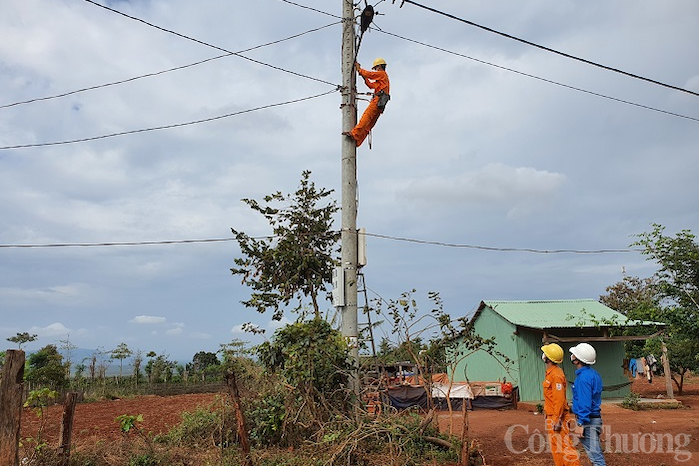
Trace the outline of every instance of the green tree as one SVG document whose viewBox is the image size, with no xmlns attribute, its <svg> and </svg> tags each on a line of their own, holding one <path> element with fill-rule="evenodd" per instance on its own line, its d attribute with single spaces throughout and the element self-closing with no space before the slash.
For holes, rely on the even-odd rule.
<svg viewBox="0 0 699 466">
<path fill-rule="evenodd" d="M 339 209 L 335 201 L 328 199 L 333 190 L 317 189 L 310 179 L 311 171 L 303 171 L 300 186 L 295 193 L 285 195 L 280 192 L 265 196 L 263 204 L 251 199 L 242 199 L 250 208 L 264 216 L 271 227 L 273 234 L 272 238 L 257 239 L 232 228 L 243 257 L 234 259 L 236 266 L 230 270 L 235 275 L 241 275 L 243 283 L 252 289 L 251 299 L 241 302 L 247 307 L 263 313 L 271 308 L 274 320 L 281 320 L 285 308 L 294 299 L 298 299 L 297 311 L 303 307 L 303 298 L 310 298 L 316 318 L 320 315 L 319 295 L 327 292 L 327 286 L 332 281 L 333 253 L 337 253 L 337 244 L 340 234 L 332 230 L 333 216 Z"/>
<path fill-rule="evenodd" d="M 154 382 L 154 375 L 153 371 L 154 367 L 154 360 L 157 356 L 157 353 L 154 351 L 150 351 L 145 355 L 149 359 L 145 366 L 144 370 L 148 378 L 148 382 L 149 384 Z"/>
<path fill-rule="evenodd" d="M 699 370 L 699 286 L 699 245 L 695 240 L 695 236 L 688 230 L 682 230 L 673 237 L 664 235 L 665 228 L 658 224 L 653 224 L 653 230 L 637 235 L 639 239 L 632 245 L 643 247 L 642 253 L 660 266 L 654 276 L 657 292 L 662 304 L 660 319 L 668 324 L 665 340 L 668 348 L 670 366 L 673 373 L 673 378 L 681 395 L 685 376 L 688 371 Z"/>
<path fill-rule="evenodd" d="M 110 351 L 111 358 L 119 360 L 120 369 L 119 376 L 119 380 L 121 380 L 123 373 L 123 361 L 128 358 L 132 356 L 133 352 L 126 343 L 122 342 L 114 349 Z"/>
<path fill-rule="evenodd" d="M 62 388 L 66 385 L 65 368 L 62 361 L 63 357 L 58 351 L 56 345 L 47 345 L 36 352 L 31 354 L 27 360 L 27 368 L 26 379 L 35 384 L 56 390 Z"/>
<path fill-rule="evenodd" d="M 22 345 L 34 341 L 38 338 L 36 334 L 30 334 L 27 332 L 18 333 L 13 337 L 7 338 L 7 341 L 18 344 L 18 349 L 21 349 Z"/>
<path fill-rule="evenodd" d="M 141 366 L 143 362 L 143 353 L 139 348 L 133 352 L 132 359 L 133 378 L 136 385 L 138 385 L 140 381 L 141 375 Z"/>
<path fill-rule="evenodd" d="M 220 369 L 220 361 L 216 353 L 211 352 L 199 351 L 193 357 L 192 362 L 187 364 L 187 371 L 193 375 L 201 378 L 202 383 L 206 381 L 206 377 L 216 374 Z"/>
<path fill-rule="evenodd" d="M 79 384 L 81 383 L 85 373 L 87 366 L 82 363 L 78 363 L 80 364 L 76 364 L 74 378 L 75 376 L 75 381 Z"/>
<path fill-rule="evenodd" d="M 607 295 L 601 295 L 599 299 L 602 303 L 626 316 L 629 321 L 644 321 L 659 322 L 663 320 L 658 290 L 653 278 L 642 278 L 631 276 L 625 276 L 622 281 L 606 288 Z M 643 340 L 625 341 L 626 356 L 630 358 L 637 358 L 658 350 L 653 349 Z M 625 326 L 622 330 L 623 335 L 632 336 L 645 335 L 649 334 L 649 329 L 644 326 Z"/>
<path fill-rule="evenodd" d="M 218 352 L 222 355 L 224 364 L 228 363 L 231 359 L 248 358 L 255 352 L 247 346 L 250 343 L 239 339 L 234 339 L 230 342 L 225 344 L 221 344 Z"/>
<path fill-rule="evenodd" d="M 68 334 L 65 340 L 59 340 L 60 345 L 59 349 L 63 350 L 65 355 L 65 361 L 64 365 L 67 377 L 70 382 L 71 376 L 73 362 L 72 359 L 72 354 L 73 350 L 77 349 L 78 347 L 70 341 L 70 334 Z"/>
<path fill-rule="evenodd" d="M 151 382 L 163 382 L 167 383 L 172 381 L 176 364 L 175 362 L 169 360 L 167 355 L 162 354 L 156 356 L 155 352 L 149 352 L 147 356 L 151 358 L 146 365 L 145 370 L 148 375 Z"/>
</svg>

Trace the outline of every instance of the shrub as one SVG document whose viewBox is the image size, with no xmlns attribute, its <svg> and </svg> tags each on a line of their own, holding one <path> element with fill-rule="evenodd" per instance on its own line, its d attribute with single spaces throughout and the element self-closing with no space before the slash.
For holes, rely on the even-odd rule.
<svg viewBox="0 0 699 466">
<path fill-rule="evenodd" d="M 634 392 L 631 392 L 625 396 L 621 404 L 621 406 L 627 409 L 637 410 L 641 410 L 640 401 L 641 398 L 639 394 Z"/>
<path fill-rule="evenodd" d="M 261 398 L 253 400 L 246 413 L 247 419 L 254 419 L 254 423 L 249 426 L 250 430 L 250 440 L 257 445 L 263 446 L 276 445 L 282 441 L 284 423 L 286 415 L 285 397 L 283 392 L 279 391 L 275 393 L 270 393 Z"/>
<path fill-rule="evenodd" d="M 231 429 L 230 408 L 224 403 L 217 405 L 215 403 L 208 407 L 199 407 L 193 412 L 182 413 L 182 419 L 180 423 L 158 440 L 162 442 L 185 447 L 193 447 L 197 448 L 217 446 L 226 446 L 230 443 L 234 430 Z"/>
</svg>

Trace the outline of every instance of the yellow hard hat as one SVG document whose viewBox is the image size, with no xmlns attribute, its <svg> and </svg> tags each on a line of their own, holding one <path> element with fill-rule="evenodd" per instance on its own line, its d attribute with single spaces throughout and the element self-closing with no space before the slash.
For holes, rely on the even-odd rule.
<svg viewBox="0 0 699 466">
<path fill-rule="evenodd" d="M 384 65 L 388 64 L 386 62 L 383 58 L 376 58 L 373 63 L 372 68 L 373 68 L 379 65 Z"/>
<path fill-rule="evenodd" d="M 545 354 L 548 359 L 557 364 L 561 363 L 564 357 L 564 352 L 561 346 L 555 343 L 551 343 L 541 347 L 542 352 Z"/>
</svg>

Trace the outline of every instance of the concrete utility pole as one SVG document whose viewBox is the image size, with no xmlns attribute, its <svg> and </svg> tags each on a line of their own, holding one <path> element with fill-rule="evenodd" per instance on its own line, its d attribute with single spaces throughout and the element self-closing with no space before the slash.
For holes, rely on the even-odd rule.
<svg viewBox="0 0 699 466">
<path fill-rule="evenodd" d="M 358 328 L 357 295 L 357 211 L 356 146 L 352 138 L 342 136 L 341 162 L 342 166 L 342 197 L 341 262 L 342 277 L 337 277 L 344 282 L 344 299 L 342 305 L 338 305 L 342 318 L 341 333 L 351 344 L 351 357 L 354 363 L 358 365 Z M 343 4 L 342 70 L 342 131 L 349 131 L 356 125 L 357 117 L 355 94 L 356 90 L 355 58 L 355 31 L 354 8 L 352 0 L 342 0 Z M 355 393 L 359 393 L 359 380 L 357 372 L 353 371 L 351 385 Z"/>
</svg>

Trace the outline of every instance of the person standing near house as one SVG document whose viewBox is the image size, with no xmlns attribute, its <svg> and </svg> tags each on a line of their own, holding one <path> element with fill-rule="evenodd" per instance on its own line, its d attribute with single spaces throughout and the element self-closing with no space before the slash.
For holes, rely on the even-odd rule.
<svg viewBox="0 0 699 466">
<path fill-rule="evenodd" d="M 363 78 L 367 86 L 374 90 L 373 97 L 356 126 L 350 132 L 343 132 L 344 135 L 353 139 L 357 148 L 361 145 L 376 123 L 379 117 L 384 110 L 387 103 L 390 98 L 390 85 L 388 75 L 386 71 L 387 62 L 382 58 L 376 58 L 373 63 L 372 70 L 368 70 L 362 69 L 359 63 L 355 63 L 356 70 Z"/>
<path fill-rule="evenodd" d="M 572 387 L 573 397 L 573 403 L 572 410 L 576 417 L 576 425 L 574 432 L 579 438 L 593 466 L 606 466 L 600 440 L 600 436 L 602 429 L 601 406 L 602 380 L 598 372 L 591 367 L 596 361 L 596 351 L 589 343 L 581 343 L 569 349 L 571 356 L 571 362 L 578 368 L 575 372 L 576 377 Z"/>
<path fill-rule="evenodd" d="M 564 372 L 558 365 L 564 360 L 564 350 L 555 342 L 541 347 L 542 359 L 546 366 L 545 378 L 542 384 L 544 398 L 545 428 L 555 466 L 580 466 L 579 454 L 572 444 L 570 436 L 568 406 L 566 396 L 566 378 Z"/>
</svg>

